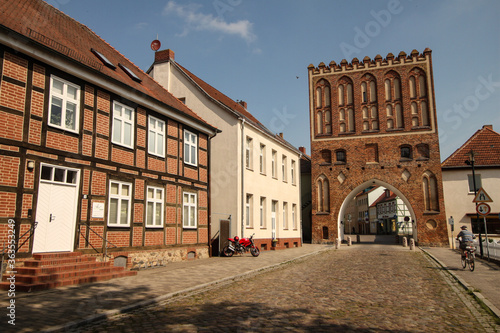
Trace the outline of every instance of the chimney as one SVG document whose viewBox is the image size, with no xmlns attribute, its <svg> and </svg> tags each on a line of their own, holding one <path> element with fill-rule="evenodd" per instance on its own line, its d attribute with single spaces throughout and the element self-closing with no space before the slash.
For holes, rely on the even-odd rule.
<svg viewBox="0 0 500 333">
<path fill-rule="evenodd" d="M 491 130 L 493 130 L 493 125 L 483 125 L 483 129 L 487 128 Z"/>
<path fill-rule="evenodd" d="M 279 133 L 279 135 L 282 139 L 283 137 L 283 133 L 281 133 L 283 132 Z"/>
<path fill-rule="evenodd" d="M 307 155 L 306 151 L 306 147 L 299 147 L 299 150 L 305 155 Z"/>
<path fill-rule="evenodd" d="M 175 54 L 173 50 L 167 49 L 168 50 L 163 50 L 155 52 L 155 58 L 154 63 L 156 64 L 170 61 L 171 60 L 175 60 Z"/>
<path fill-rule="evenodd" d="M 246 102 L 242 100 L 238 102 L 238 103 L 246 109 L 247 109 L 247 102 Z"/>
</svg>

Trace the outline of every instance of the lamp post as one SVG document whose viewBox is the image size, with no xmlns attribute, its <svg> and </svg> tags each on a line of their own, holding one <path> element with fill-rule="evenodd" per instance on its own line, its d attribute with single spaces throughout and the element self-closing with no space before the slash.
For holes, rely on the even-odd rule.
<svg viewBox="0 0 500 333">
<path fill-rule="evenodd" d="M 468 165 L 471 165 L 472 169 L 473 184 L 474 190 L 474 195 L 476 196 L 477 195 L 477 191 L 475 173 L 474 162 L 475 164 L 475 152 L 471 149 L 467 154 L 468 158 L 469 159 L 464 162 Z M 481 225 L 479 222 L 479 214 L 476 208 L 476 223 L 478 227 L 479 239 L 480 252 L 480 256 L 483 257 L 483 249 L 481 233 Z M 474 204 L 477 206 L 477 203 Z"/>
</svg>

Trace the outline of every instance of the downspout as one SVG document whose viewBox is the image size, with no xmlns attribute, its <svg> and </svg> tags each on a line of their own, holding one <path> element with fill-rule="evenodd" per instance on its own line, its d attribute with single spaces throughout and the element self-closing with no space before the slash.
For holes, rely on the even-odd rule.
<svg viewBox="0 0 500 333">
<path fill-rule="evenodd" d="M 244 133 L 245 118 L 239 118 L 240 121 L 241 119 L 241 238 L 245 237 L 244 236 L 244 216 L 245 206 L 244 185 L 245 160 Z"/>
<path fill-rule="evenodd" d="M 207 194 L 208 198 L 207 203 L 208 207 L 208 241 L 209 257 L 212 257 L 212 244 L 211 226 L 212 222 L 211 215 L 211 174 L 210 170 L 211 166 L 211 140 L 217 135 L 218 131 L 215 131 L 214 135 L 209 136 L 208 145 L 208 158 L 207 173 L 208 175 L 207 180 L 208 192 Z"/>
</svg>

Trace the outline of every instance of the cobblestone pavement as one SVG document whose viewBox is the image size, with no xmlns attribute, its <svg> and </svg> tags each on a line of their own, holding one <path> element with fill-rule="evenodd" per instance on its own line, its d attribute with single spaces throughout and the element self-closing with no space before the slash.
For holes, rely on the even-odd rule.
<svg viewBox="0 0 500 333">
<path fill-rule="evenodd" d="M 476 302 L 430 259 L 420 251 L 401 251 L 399 246 L 353 246 L 347 250 L 331 250 L 281 266 L 277 269 L 252 276 L 210 290 L 168 300 L 161 303 L 75 329 L 71 332 L 389 332 L 500 332 L 500 327 Z"/>
</svg>

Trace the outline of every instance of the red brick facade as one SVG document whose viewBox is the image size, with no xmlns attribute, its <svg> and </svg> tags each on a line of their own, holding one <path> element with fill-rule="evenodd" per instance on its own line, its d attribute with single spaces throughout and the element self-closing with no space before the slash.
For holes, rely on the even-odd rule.
<svg viewBox="0 0 500 333">
<path fill-rule="evenodd" d="M 79 176 L 75 228 L 73 249 L 93 254 L 92 246 L 103 252 L 105 244 L 99 236 L 104 237 L 119 248 L 106 251 L 129 251 L 176 248 L 186 244 L 207 248 L 208 244 L 208 150 L 208 135 L 191 128 L 187 128 L 198 137 L 198 164 L 194 166 L 184 164 L 182 154 L 185 124 L 174 120 L 128 101 L 126 96 L 120 96 L 88 82 L 83 78 L 74 77 L 8 47 L 0 45 L 0 163 L 0 244 L 7 240 L 8 220 L 15 220 L 17 239 L 33 225 L 37 218 L 41 167 L 42 163 L 50 165 L 77 169 Z M 50 125 L 49 118 L 51 88 L 50 81 L 53 76 L 74 84 L 80 89 L 77 130 L 72 132 Z M 131 183 L 130 223 L 125 227 L 110 226 L 108 220 L 110 180 Z M 113 109 L 114 100 L 130 106 L 135 114 L 133 126 L 134 140 L 131 149 L 112 143 Z M 146 226 L 147 198 L 147 187 L 163 188 L 163 225 L 153 228 Z M 150 115 L 165 122 L 164 140 L 165 156 L 159 157 L 148 153 L 148 119 Z M 197 194 L 197 219 L 195 228 L 183 229 L 183 196 L 185 192 Z M 94 203 L 104 204 L 104 217 L 93 217 Z M 32 238 L 18 252 L 28 254 L 33 250 Z"/>
<path fill-rule="evenodd" d="M 447 245 L 446 215 L 445 215 L 434 92 L 431 51 L 427 48 L 422 55 L 415 51 L 408 55 L 402 52 L 396 58 L 390 53 L 384 60 L 380 55 L 373 59 L 365 57 L 361 63 L 357 58 L 348 63 L 344 60 L 339 64 L 332 62 L 327 66 L 322 63 L 317 67 L 309 65 L 312 177 L 312 242 L 331 242 L 338 238 L 345 212 L 342 206 L 349 195 L 373 184 L 381 185 L 389 188 L 403 197 L 411 212 L 416 238 L 419 244 L 434 245 Z"/>
</svg>

